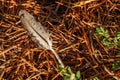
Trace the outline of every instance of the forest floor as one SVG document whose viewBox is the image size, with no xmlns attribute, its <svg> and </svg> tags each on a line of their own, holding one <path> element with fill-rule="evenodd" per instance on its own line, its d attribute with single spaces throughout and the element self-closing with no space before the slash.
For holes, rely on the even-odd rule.
<svg viewBox="0 0 120 80">
<path fill-rule="evenodd" d="M 36 44 L 27 33 L 27 32 L 23 27 L 21 23 L 20 18 L 18 15 L 20 10 L 25 10 L 35 17 L 35 19 L 48 29 L 47 30 L 51 33 L 51 38 L 53 42 L 53 47 L 54 49 L 60 57 L 65 66 L 66 70 L 69 66 L 73 73 L 80 71 L 79 77 L 80 76 L 79 80 L 120 80 L 120 49 L 119 42 L 120 34 L 119 36 L 120 26 L 120 1 L 118 0 L 62 0 L 0 0 L 0 80 L 61 80 L 65 76 L 62 71 L 58 72 L 59 64 L 54 55 L 51 51 L 44 49 Z"/>
</svg>

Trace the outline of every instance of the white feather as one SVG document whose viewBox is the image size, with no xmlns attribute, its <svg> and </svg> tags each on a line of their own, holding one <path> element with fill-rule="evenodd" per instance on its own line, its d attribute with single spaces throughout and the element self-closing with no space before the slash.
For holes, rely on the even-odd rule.
<svg viewBox="0 0 120 80">
<path fill-rule="evenodd" d="M 64 66 L 60 58 L 57 54 L 52 47 L 52 40 L 50 40 L 50 33 L 47 31 L 45 29 L 41 24 L 42 23 L 37 22 L 33 16 L 31 14 L 24 10 L 21 10 L 19 13 L 20 18 L 24 28 L 25 28 L 32 39 L 35 43 L 44 48 L 48 50 L 51 50 L 54 54 L 60 65 L 62 65 L 64 68 Z"/>
</svg>

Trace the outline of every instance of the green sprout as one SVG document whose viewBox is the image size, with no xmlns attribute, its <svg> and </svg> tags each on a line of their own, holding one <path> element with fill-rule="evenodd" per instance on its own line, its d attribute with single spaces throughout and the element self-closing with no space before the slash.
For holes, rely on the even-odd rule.
<svg viewBox="0 0 120 80">
<path fill-rule="evenodd" d="M 100 80 L 98 77 L 94 77 L 93 80 Z"/>
<path fill-rule="evenodd" d="M 120 46 L 120 40 L 119 42 L 120 38 L 120 32 L 117 32 L 115 38 L 114 39 L 114 43 L 119 46 Z"/>
<path fill-rule="evenodd" d="M 102 43 L 104 45 L 111 49 L 112 48 L 115 46 L 115 43 L 111 43 L 111 41 L 107 38 L 103 38 Z"/>
<path fill-rule="evenodd" d="M 109 34 L 108 30 L 106 30 L 102 27 L 97 27 L 95 33 L 96 36 L 103 39 L 100 41 L 103 42 L 101 43 L 111 49 L 112 48 L 116 46 L 119 46 L 120 48 L 120 32 L 117 32 L 114 38 L 111 38 L 109 35 Z"/>
<path fill-rule="evenodd" d="M 120 66 L 120 61 L 115 62 L 117 63 L 112 64 L 112 68 L 114 69 L 118 69 Z"/>
<path fill-rule="evenodd" d="M 102 44 L 106 46 L 111 49 L 112 48 L 116 46 L 117 46 L 120 51 L 120 32 L 117 32 L 114 38 L 111 38 L 109 35 L 108 30 L 106 30 L 102 27 L 97 27 L 95 33 L 96 31 L 95 35 L 100 38 L 102 37 L 102 41 L 101 39 Z M 115 62 L 117 63 L 112 64 L 112 68 L 114 69 L 118 69 L 120 66 L 120 61 Z M 118 55 L 120 55 L 120 52 L 118 52 Z"/>
<path fill-rule="evenodd" d="M 62 70 L 63 77 L 64 75 L 63 80 L 79 80 L 79 79 L 81 76 L 80 71 L 77 71 L 76 74 L 72 72 L 71 68 L 69 67 L 66 69 L 65 69 L 60 65 L 58 69 L 58 72 L 61 72 Z"/>
<path fill-rule="evenodd" d="M 109 36 L 108 30 L 106 30 L 102 27 L 97 27 L 96 30 L 96 36 L 100 37 L 104 36 L 104 37 L 108 38 Z"/>
</svg>

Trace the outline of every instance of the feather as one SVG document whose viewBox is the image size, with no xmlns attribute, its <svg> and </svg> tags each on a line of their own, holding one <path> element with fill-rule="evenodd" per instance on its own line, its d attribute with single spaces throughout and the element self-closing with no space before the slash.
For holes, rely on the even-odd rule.
<svg viewBox="0 0 120 80">
<path fill-rule="evenodd" d="M 37 45 L 42 47 L 53 52 L 60 65 L 64 67 L 63 63 L 58 55 L 54 50 L 52 47 L 52 40 L 50 40 L 50 33 L 47 31 L 45 29 L 41 24 L 42 23 L 37 22 L 33 16 L 31 14 L 24 10 L 21 10 L 19 13 L 19 15 L 21 22 L 22 23 L 24 28 L 25 28 L 28 33 L 28 34 Z"/>
</svg>

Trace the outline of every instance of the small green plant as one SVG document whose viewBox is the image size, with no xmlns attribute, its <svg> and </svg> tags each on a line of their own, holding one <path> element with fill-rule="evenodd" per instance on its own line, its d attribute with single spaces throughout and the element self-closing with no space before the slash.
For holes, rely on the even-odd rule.
<svg viewBox="0 0 120 80">
<path fill-rule="evenodd" d="M 107 29 L 106 31 L 103 27 L 97 27 L 96 29 L 96 33 L 95 33 L 97 37 L 103 37 L 103 36 L 107 38 L 109 37 L 109 33 Z"/>
<path fill-rule="evenodd" d="M 106 30 L 102 27 L 97 27 L 95 33 L 96 36 L 103 39 L 100 41 L 103 42 L 101 43 L 111 49 L 112 48 L 116 46 L 119 46 L 120 48 L 120 32 L 117 32 L 114 38 L 111 38 L 109 34 L 108 30 Z"/>
<path fill-rule="evenodd" d="M 114 39 L 114 43 L 120 47 L 120 32 L 117 32 L 115 38 Z"/>
<path fill-rule="evenodd" d="M 112 64 L 112 68 L 116 70 L 117 69 L 120 67 L 120 61 L 115 62 L 117 63 Z"/>
<path fill-rule="evenodd" d="M 112 48 L 116 46 L 117 46 L 120 51 L 120 32 L 117 32 L 114 38 L 111 38 L 109 35 L 108 30 L 106 30 L 102 27 L 97 27 L 96 30 L 95 35 L 100 38 L 102 38 L 101 42 L 103 42 L 101 43 L 111 49 Z M 114 69 L 118 69 L 120 66 L 120 61 L 115 62 L 117 63 L 112 64 L 112 68 Z M 120 52 L 118 52 L 118 55 L 120 55 Z"/>
<path fill-rule="evenodd" d="M 58 72 L 61 72 L 62 70 L 63 77 L 64 75 L 63 80 L 79 80 L 80 76 L 81 76 L 80 71 L 77 71 L 76 74 L 72 72 L 71 68 L 69 67 L 66 69 L 65 69 L 60 65 L 58 69 Z"/>
<path fill-rule="evenodd" d="M 93 80 L 100 80 L 98 77 L 94 77 Z"/>
</svg>

